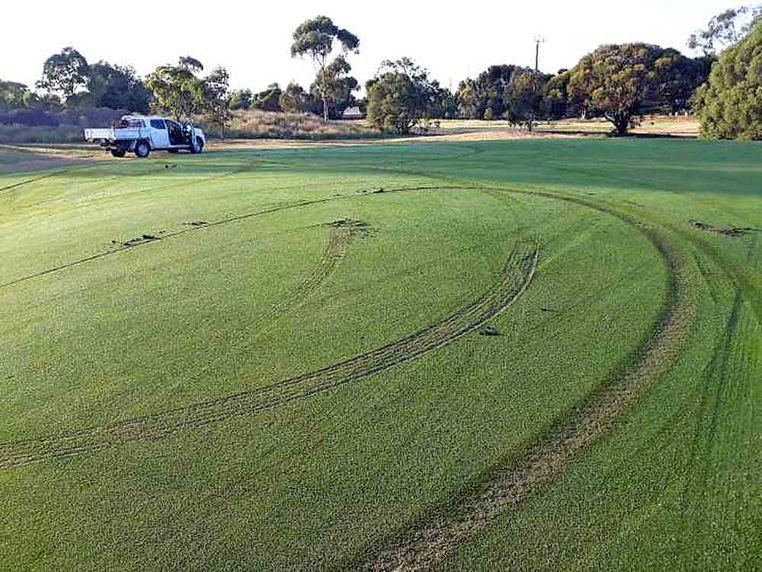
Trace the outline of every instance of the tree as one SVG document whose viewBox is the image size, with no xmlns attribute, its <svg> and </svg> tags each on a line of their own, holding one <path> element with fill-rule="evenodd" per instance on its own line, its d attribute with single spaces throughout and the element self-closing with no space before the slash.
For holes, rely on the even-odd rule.
<svg viewBox="0 0 762 572">
<path fill-rule="evenodd" d="M 26 85 L 18 82 L 6 81 L 0 80 L 0 108 L 11 109 L 27 107 L 30 100 L 31 93 Z"/>
<path fill-rule="evenodd" d="M 543 108 L 543 91 L 548 78 L 544 74 L 528 68 L 515 69 L 504 92 L 505 114 L 510 123 L 524 125 L 531 133 L 535 120 L 541 115 Z"/>
<path fill-rule="evenodd" d="M 251 90 L 247 89 L 235 90 L 231 92 L 229 106 L 231 110 L 241 110 L 239 109 L 247 110 L 250 108 L 253 96 Z"/>
<path fill-rule="evenodd" d="M 691 101 L 698 87 L 704 83 L 709 75 L 715 56 L 711 55 L 694 58 L 689 58 L 674 49 L 666 49 L 655 63 L 657 75 L 657 86 L 653 95 L 655 99 L 652 103 L 652 108 L 656 111 L 675 114 L 688 111 L 691 107 Z"/>
<path fill-rule="evenodd" d="M 316 102 L 321 101 L 323 105 L 322 109 L 324 112 L 325 100 L 322 95 L 327 92 L 328 110 L 327 119 L 340 119 L 345 109 L 355 103 L 353 92 L 360 88 L 356 79 L 348 75 L 352 68 L 342 54 L 328 65 L 315 82 L 311 86 L 310 90 Z M 319 113 L 320 109 L 314 110 Z"/>
<path fill-rule="evenodd" d="M 178 67 L 179 67 L 188 71 L 195 75 L 199 73 L 204 70 L 203 64 L 197 59 L 193 57 L 189 56 L 181 56 L 178 60 Z"/>
<path fill-rule="evenodd" d="M 697 112 L 701 122 L 702 136 L 715 139 L 762 139 L 762 23 L 759 23 L 747 37 L 737 44 L 727 49 L 713 66 L 708 81 L 697 91 L 695 99 Z"/>
<path fill-rule="evenodd" d="M 310 94 L 305 91 L 301 86 L 295 83 L 290 83 L 287 87 L 285 91 L 281 94 L 279 103 L 283 111 L 294 113 L 304 113 L 310 111 L 313 105 L 313 99 Z"/>
<path fill-rule="evenodd" d="M 61 95 L 66 99 L 72 96 L 80 88 L 84 86 L 87 80 L 89 68 L 87 60 L 73 47 L 65 47 L 61 52 L 50 56 L 44 63 L 42 77 L 36 84 L 38 88 Z"/>
<path fill-rule="evenodd" d="M 749 33 L 762 18 L 762 5 L 755 6 L 743 6 L 739 8 L 731 8 L 713 17 L 708 23 L 706 29 L 698 31 L 691 35 L 688 41 L 688 48 L 701 51 L 705 54 L 714 54 L 738 42 Z"/>
<path fill-rule="evenodd" d="M 543 114 L 550 119 L 562 119 L 570 116 L 573 106 L 570 101 L 568 88 L 571 75 L 568 69 L 559 70 L 558 74 L 550 78 L 546 83 L 544 87 L 543 102 Z"/>
<path fill-rule="evenodd" d="M 229 75 L 226 69 L 220 66 L 214 69 L 203 81 L 203 87 L 204 101 L 207 114 L 215 124 L 220 127 L 220 138 L 225 139 L 225 128 L 232 115 L 229 106 Z"/>
<path fill-rule="evenodd" d="M 480 104 L 476 82 L 474 79 L 469 78 L 460 82 L 455 96 L 458 104 L 458 112 L 460 116 L 469 119 L 479 119 L 483 118 L 483 110 L 480 110 Z"/>
<path fill-rule="evenodd" d="M 291 57 L 301 56 L 299 57 L 310 56 L 316 71 L 316 85 L 323 104 L 323 116 L 326 121 L 329 116 L 329 102 L 331 93 L 330 74 L 325 73 L 336 42 L 340 45 L 341 57 L 345 56 L 347 52 L 352 51 L 358 53 L 359 39 L 349 31 L 338 27 L 327 16 L 318 16 L 314 19 L 305 21 L 296 29 L 293 35 L 293 43 L 291 47 Z"/>
<path fill-rule="evenodd" d="M 429 112 L 430 118 L 443 119 L 451 119 L 458 117 L 458 102 L 456 96 L 448 89 L 441 86 L 437 80 L 431 81 L 431 92 L 432 92 Z"/>
<path fill-rule="evenodd" d="M 117 109 L 124 109 L 135 112 L 148 113 L 151 94 L 131 67 L 123 67 L 102 61 L 89 66 L 86 84 L 87 93 L 83 94 L 82 102 L 90 106 Z"/>
<path fill-rule="evenodd" d="M 368 93 L 367 112 L 367 119 L 372 126 L 380 130 L 401 134 L 408 133 L 413 127 L 432 118 L 437 96 L 436 92 L 438 85 L 431 81 L 427 71 L 416 64 L 408 57 L 394 62 L 390 61 L 383 62 L 377 76 L 365 85 Z"/>
<path fill-rule="evenodd" d="M 468 79 L 460 84 L 457 94 L 458 103 L 463 115 L 469 118 L 482 119 L 499 119 L 504 117 L 507 110 L 505 99 L 506 88 L 518 67 L 513 65 L 493 65 L 483 72 L 474 80 Z"/>
<path fill-rule="evenodd" d="M 670 59 L 674 59 L 673 51 L 663 49 L 658 46 L 640 43 L 618 45 L 604 45 L 582 59 L 572 71 L 569 83 L 569 94 L 579 106 L 594 116 L 602 116 L 614 126 L 617 135 L 625 135 L 638 116 L 650 107 L 660 104 L 660 89 L 674 77 L 674 67 L 669 64 Z"/>
<path fill-rule="evenodd" d="M 168 65 L 160 66 L 146 78 L 146 86 L 153 94 L 155 101 L 159 108 L 170 114 L 177 120 L 190 119 L 195 115 L 203 111 L 205 106 L 203 82 L 195 75 L 194 70 L 201 69 L 200 61 L 198 66 L 189 66 L 187 62 L 193 58 L 180 58 L 179 66 Z"/>
<path fill-rule="evenodd" d="M 280 99 L 282 91 L 278 83 L 270 84 L 267 89 L 255 95 L 252 103 L 252 107 L 265 111 L 277 112 L 281 111 Z"/>
</svg>

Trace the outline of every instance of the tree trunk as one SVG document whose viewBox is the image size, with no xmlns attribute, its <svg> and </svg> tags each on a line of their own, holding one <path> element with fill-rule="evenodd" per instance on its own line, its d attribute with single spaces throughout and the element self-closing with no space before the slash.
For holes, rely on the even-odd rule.
<svg viewBox="0 0 762 572">
<path fill-rule="evenodd" d="M 610 115 L 608 114 L 605 115 L 606 120 L 610 122 L 614 126 L 615 130 L 615 134 L 618 136 L 624 136 L 627 134 L 630 124 L 631 116 L 627 113 L 615 113 Z"/>
<path fill-rule="evenodd" d="M 623 136 L 627 134 L 628 129 L 630 121 L 629 117 L 618 117 L 614 124 L 616 129 L 617 136 Z"/>
<path fill-rule="evenodd" d="M 328 101 L 324 91 L 321 91 L 322 98 L 323 104 L 323 109 L 324 121 L 328 121 L 329 117 L 328 108 Z"/>
</svg>

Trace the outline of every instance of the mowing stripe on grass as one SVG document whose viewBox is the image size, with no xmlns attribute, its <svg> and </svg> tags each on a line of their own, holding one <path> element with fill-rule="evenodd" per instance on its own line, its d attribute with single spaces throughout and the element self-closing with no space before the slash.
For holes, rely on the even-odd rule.
<svg viewBox="0 0 762 572">
<path fill-rule="evenodd" d="M 426 353 L 437 349 L 472 331 L 510 306 L 528 287 L 534 275 L 539 257 L 539 246 L 536 240 L 525 240 L 517 243 L 509 254 L 497 283 L 477 300 L 426 329 L 379 348 L 319 370 L 298 376 L 261 388 L 113 424 L 63 433 L 44 438 L 19 441 L 0 444 L 0 470 L 107 448 L 133 441 L 162 438 L 175 433 L 219 422 L 231 417 L 268 409 L 361 379 L 414 359 Z"/>
<path fill-rule="evenodd" d="M 689 285 L 682 256 L 664 236 L 630 216 L 583 198 L 537 191 L 516 191 L 576 203 L 614 216 L 632 225 L 645 235 L 664 259 L 668 271 L 667 300 L 652 331 L 630 361 L 613 376 L 610 382 L 596 391 L 563 420 L 542 440 L 527 450 L 519 460 L 508 465 L 495 467 L 486 482 L 471 492 L 467 492 L 455 503 L 438 510 L 427 520 L 404 532 L 364 564 L 364 568 L 374 570 L 416 570 L 428 568 L 441 561 L 452 548 L 473 536 L 506 510 L 517 509 L 529 497 L 557 478 L 561 474 L 572 457 L 603 434 L 633 400 L 641 389 L 669 369 L 678 356 L 681 344 L 694 313 L 689 293 Z"/>
</svg>

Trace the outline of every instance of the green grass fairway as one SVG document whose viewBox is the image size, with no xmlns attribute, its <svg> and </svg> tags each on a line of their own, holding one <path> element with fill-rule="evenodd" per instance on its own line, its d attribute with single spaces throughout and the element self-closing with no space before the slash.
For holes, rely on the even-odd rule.
<svg viewBox="0 0 762 572">
<path fill-rule="evenodd" d="M 754 144 L 656 140 L 547 140 L 392 144 L 294 149 L 224 150 L 198 155 L 153 155 L 149 160 L 109 160 L 39 169 L 42 158 L 0 158 L 0 570 L 355 569 L 754 569 L 762 549 L 762 430 L 762 146 Z"/>
</svg>

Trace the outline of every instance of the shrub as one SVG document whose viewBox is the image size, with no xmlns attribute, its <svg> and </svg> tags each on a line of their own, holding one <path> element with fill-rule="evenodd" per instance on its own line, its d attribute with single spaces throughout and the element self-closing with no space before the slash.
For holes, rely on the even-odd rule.
<svg viewBox="0 0 762 572">
<path fill-rule="evenodd" d="M 698 91 L 695 98 L 696 108 L 701 124 L 702 137 L 716 139 L 762 139 L 762 24 L 758 24 L 754 30 L 743 40 L 734 46 L 726 50 L 712 68 L 709 79 Z"/>
<path fill-rule="evenodd" d="M 325 121 L 321 118 L 310 113 L 279 113 L 254 110 L 242 111 L 235 111 L 226 132 L 227 137 L 247 139 L 256 139 L 267 138 L 309 140 L 328 139 L 352 139 L 377 137 L 379 135 L 360 122 L 334 121 Z M 209 127 L 202 118 L 200 124 L 205 130 Z"/>
</svg>

